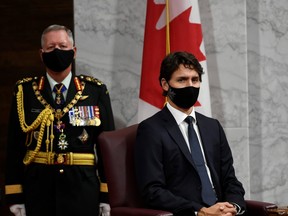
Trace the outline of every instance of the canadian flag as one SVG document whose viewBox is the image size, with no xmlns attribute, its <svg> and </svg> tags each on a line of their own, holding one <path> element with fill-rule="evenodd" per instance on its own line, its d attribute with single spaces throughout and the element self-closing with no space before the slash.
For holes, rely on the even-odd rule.
<svg viewBox="0 0 288 216">
<path fill-rule="evenodd" d="M 144 40 L 142 67 L 138 112 L 138 122 L 140 122 L 163 108 L 165 102 L 165 98 L 162 94 L 162 89 L 159 82 L 160 66 L 163 59 L 168 53 L 176 51 L 186 51 L 194 54 L 202 66 L 205 74 L 202 77 L 202 81 L 199 95 L 197 103 L 195 104 L 196 110 L 207 116 L 211 116 L 210 94 L 207 67 L 201 24 L 200 19 L 198 0 L 147 0 L 146 22 Z"/>
</svg>

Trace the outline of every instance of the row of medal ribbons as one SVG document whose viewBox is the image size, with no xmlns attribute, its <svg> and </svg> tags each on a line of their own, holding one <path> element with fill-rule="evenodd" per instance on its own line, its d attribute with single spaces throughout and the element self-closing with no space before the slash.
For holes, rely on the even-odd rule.
<svg viewBox="0 0 288 216">
<path fill-rule="evenodd" d="M 74 126 L 98 126 L 101 124 L 100 117 L 99 107 L 97 106 L 75 106 L 69 110 L 69 122 Z"/>
</svg>

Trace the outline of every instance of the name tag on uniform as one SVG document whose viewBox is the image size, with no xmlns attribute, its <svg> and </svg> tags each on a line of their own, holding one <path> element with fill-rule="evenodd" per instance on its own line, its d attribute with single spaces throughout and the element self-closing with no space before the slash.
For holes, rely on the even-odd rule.
<svg viewBox="0 0 288 216">
<path fill-rule="evenodd" d="M 42 109 L 40 109 L 32 108 L 31 111 L 33 113 L 40 113 L 44 110 Z"/>
<path fill-rule="evenodd" d="M 99 126 L 101 123 L 100 118 L 100 114 L 99 107 L 97 106 L 75 106 L 69 110 L 69 122 L 74 126 Z"/>
</svg>

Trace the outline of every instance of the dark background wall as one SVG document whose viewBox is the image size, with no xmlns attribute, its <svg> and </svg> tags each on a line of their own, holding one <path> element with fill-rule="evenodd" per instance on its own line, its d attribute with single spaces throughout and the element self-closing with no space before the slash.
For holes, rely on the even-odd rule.
<svg viewBox="0 0 288 216">
<path fill-rule="evenodd" d="M 0 207 L 0 216 L 6 216 L 11 215 L 5 203 L 4 192 L 4 183 L 5 153 L 7 137 L 7 129 L 10 105 L 10 103 L 15 82 L 23 77 L 38 76 L 45 72 L 41 61 L 39 57 L 40 39 L 42 32 L 46 27 L 52 24 L 58 24 L 65 25 L 73 31 L 74 29 L 73 10 L 73 0 L 65 0 L 61 1 L 57 0 L 1 0 L 0 5 L 0 101 L 0 186 L 1 194 Z"/>
</svg>

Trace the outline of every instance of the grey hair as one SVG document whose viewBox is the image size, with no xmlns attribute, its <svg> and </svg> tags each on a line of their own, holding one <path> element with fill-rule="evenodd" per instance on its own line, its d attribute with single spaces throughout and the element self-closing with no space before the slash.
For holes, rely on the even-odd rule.
<svg viewBox="0 0 288 216">
<path fill-rule="evenodd" d="M 61 25 L 53 24 L 55 25 L 51 25 L 46 28 L 43 32 L 41 38 L 41 47 L 43 47 L 44 43 L 44 37 L 48 32 L 55 31 L 63 30 L 66 31 L 67 35 L 68 35 L 69 39 L 73 46 L 74 46 L 74 43 L 73 34 L 71 30 L 65 26 Z"/>
</svg>

